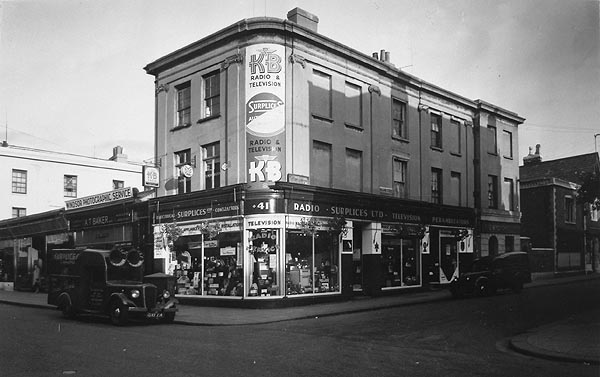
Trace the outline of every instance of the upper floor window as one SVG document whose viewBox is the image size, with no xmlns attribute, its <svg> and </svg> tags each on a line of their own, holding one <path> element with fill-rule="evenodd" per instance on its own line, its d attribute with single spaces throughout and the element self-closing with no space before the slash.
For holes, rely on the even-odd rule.
<svg viewBox="0 0 600 377">
<path fill-rule="evenodd" d="M 565 196 L 565 221 L 570 223 L 574 223 L 576 222 L 575 211 L 576 210 L 574 197 L 570 196 Z"/>
<path fill-rule="evenodd" d="M 505 200 L 504 207 L 507 210 L 511 211 L 515 210 L 515 193 L 514 180 L 510 178 L 504 178 L 504 182 L 505 186 L 504 194 L 503 196 Z"/>
<path fill-rule="evenodd" d="M 310 180 L 312 185 L 324 187 L 332 187 L 332 148 L 331 144 L 321 142 L 317 141 L 313 141 L 313 145 L 311 157 Z"/>
<path fill-rule="evenodd" d="M 498 177 L 493 175 L 488 175 L 488 208 L 495 209 L 499 208 L 498 207 Z"/>
<path fill-rule="evenodd" d="M 511 158 L 513 158 L 513 144 L 512 133 L 509 131 L 504 130 L 506 131 L 503 131 L 503 149 L 504 157 Z"/>
<path fill-rule="evenodd" d="M 458 172 L 451 172 L 450 181 L 450 196 L 452 203 L 448 203 L 453 205 L 462 206 L 461 198 L 462 199 L 461 189 L 462 191 L 461 184 L 461 174 Z"/>
<path fill-rule="evenodd" d="M 77 197 L 77 176 L 73 175 L 64 175 L 64 196 L 67 197 Z"/>
<path fill-rule="evenodd" d="M 399 158 L 393 156 L 393 196 L 401 198 L 407 198 L 408 194 L 407 185 L 407 166 L 408 162 Z"/>
<path fill-rule="evenodd" d="M 16 207 L 12 207 L 12 218 L 15 218 L 22 217 L 26 216 L 26 208 Z"/>
<path fill-rule="evenodd" d="M 431 173 L 431 199 L 432 203 L 442 204 L 442 170 L 440 169 L 432 168 Z"/>
<path fill-rule="evenodd" d="M 310 86 L 309 100 L 310 102 L 310 110 L 312 115 L 331 119 L 332 115 L 332 83 L 331 76 L 320 71 L 314 70 L 312 77 L 312 82 Z"/>
<path fill-rule="evenodd" d="M 488 125 L 488 129 L 490 133 L 491 138 L 488 152 L 492 154 L 497 154 L 498 147 L 497 134 L 497 130 L 495 126 Z"/>
<path fill-rule="evenodd" d="M 124 188 L 124 181 L 120 180 L 113 180 L 113 190 Z"/>
<path fill-rule="evenodd" d="M 18 193 L 27 194 L 27 171 L 14 169 L 12 171 L 12 193 Z"/>
<path fill-rule="evenodd" d="M 353 128 L 357 128 L 362 129 L 362 92 L 361 87 L 349 82 L 345 82 L 345 107 L 344 111 L 345 121 L 345 125 Z"/>
<path fill-rule="evenodd" d="M 392 137 L 404 139 L 408 139 L 408 132 L 406 120 L 406 103 L 393 98 L 392 103 Z"/>
<path fill-rule="evenodd" d="M 191 149 L 187 149 L 175 153 L 175 171 L 178 182 L 178 194 L 186 193 L 191 192 L 191 177 L 183 166 L 189 165 L 191 161 Z"/>
<path fill-rule="evenodd" d="M 362 152 L 354 149 L 346 148 L 346 177 L 345 179 L 347 183 L 349 188 L 355 191 L 361 192 L 363 189 L 363 185 L 362 183 L 363 179 Z"/>
<path fill-rule="evenodd" d="M 191 125 L 191 89 L 190 82 L 187 82 L 176 87 L 177 93 L 177 122 L 176 127 L 182 127 Z"/>
<path fill-rule="evenodd" d="M 216 116 L 220 114 L 220 76 L 219 71 L 217 71 L 204 76 L 204 117 Z"/>
<path fill-rule="evenodd" d="M 217 188 L 220 187 L 220 142 L 209 144 L 202 146 L 203 156 L 203 161 L 205 184 L 205 189 Z"/>
<path fill-rule="evenodd" d="M 442 117 L 438 114 L 433 113 L 429 116 L 431 116 L 431 146 L 437 148 L 442 148 Z"/>
<path fill-rule="evenodd" d="M 462 134 L 461 123 L 455 119 L 451 120 L 451 127 L 452 131 L 454 134 L 454 147 L 452 151 L 454 153 L 460 155 L 462 151 Z"/>
</svg>

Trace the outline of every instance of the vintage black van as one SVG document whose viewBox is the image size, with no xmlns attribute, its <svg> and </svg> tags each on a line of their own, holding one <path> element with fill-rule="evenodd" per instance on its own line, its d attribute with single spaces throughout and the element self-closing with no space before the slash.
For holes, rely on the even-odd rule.
<svg viewBox="0 0 600 377">
<path fill-rule="evenodd" d="M 80 313 L 104 314 L 109 316 L 114 325 L 123 325 L 133 317 L 159 319 L 171 323 L 175 317 L 177 301 L 174 297 L 175 283 L 174 277 L 164 274 L 155 274 L 143 276 L 143 256 L 138 250 L 115 248 L 114 250 L 82 249 L 58 249 L 50 251 L 48 257 L 49 280 L 48 295 L 48 304 L 56 306 L 67 317 L 73 317 Z"/>
<path fill-rule="evenodd" d="M 493 294 L 500 289 L 511 289 L 517 293 L 521 291 L 525 283 L 531 282 L 531 276 L 529 260 L 527 253 L 523 252 L 509 252 L 493 257 L 488 256 L 480 258 L 474 260 L 470 268 L 469 268 L 457 278 L 453 279 L 449 285 L 452 296 L 456 298 L 468 295 L 481 296 L 485 296 Z"/>
</svg>

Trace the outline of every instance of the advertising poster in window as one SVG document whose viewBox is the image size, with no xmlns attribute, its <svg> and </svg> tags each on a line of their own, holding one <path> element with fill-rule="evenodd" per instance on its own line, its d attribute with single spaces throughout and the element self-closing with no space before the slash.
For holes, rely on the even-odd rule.
<svg viewBox="0 0 600 377">
<path fill-rule="evenodd" d="M 285 166 L 285 50 L 283 46 L 275 44 L 257 44 L 248 47 L 246 51 L 246 95 L 245 99 L 246 111 L 246 139 L 248 172 L 247 180 L 250 189 L 267 189 L 268 185 L 281 179 L 284 173 Z"/>
</svg>

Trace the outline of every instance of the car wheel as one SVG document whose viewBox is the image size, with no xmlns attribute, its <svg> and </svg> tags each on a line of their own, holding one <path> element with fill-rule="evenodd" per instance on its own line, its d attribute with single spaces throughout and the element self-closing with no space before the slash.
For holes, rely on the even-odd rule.
<svg viewBox="0 0 600 377">
<path fill-rule="evenodd" d="M 164 315 L 164 317 L 163 322 L 168 324 L 173 323 L 175 316 L 175 312 L 166 312 Z"/>
<path fill-rule="evenodd" d="M 75 312 L 72 304 L 70 300 L 68 299 L 64 299 L 61 304 L 60 306 L 62 314 L 64 318 L 72 319 L 75 318 Z"/>
<path fill-rule="evenodd" d="M 126 324 L 128 320 L 128 313 L 127 309 L 123 303 L 115 301 L 111 304 L 109 313 L 111 321 L 113 325 L 122 326 Z"/>
<path fill-rule="evenodd" d="M 484 280 L 480 280 L 479 282 L 478 280 L 475 286 L 475 294 L 478 296 L 489 296 L 491 292 L 491 290 L 488 282 Z"/>
</svg>

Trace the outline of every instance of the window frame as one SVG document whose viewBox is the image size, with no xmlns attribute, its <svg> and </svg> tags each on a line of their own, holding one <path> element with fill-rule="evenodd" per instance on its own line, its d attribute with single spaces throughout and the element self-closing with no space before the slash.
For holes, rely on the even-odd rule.
<svg viewBox="0 0 600 377">
<path fill-rule="evenodd" d="M 220 142 L 218 141 L 212 143 L 206 144 L 202 146 L 203 168 L 204 185 L 204 189 L 210 189 L 217 188 L 221 187 L 220 182 L 221 177 L 220 170 Z M 207 169 L 210 165 L 211 169 Z M 209 171 L 211 172 L 209 175 Z"/>
<path fill-rule="evenodd" d="M 437 204 L 443 204 L 443 170 L 438 168 L 431 168 L 431 202 Z"/>
<path fill-rule="evenodd" d="M 512 132 L 507 130 L 503 130 L 503 139 L 509 138 L 508 139 L 508 141 L 503 143 L 504 147 L 507 143 L 508 145 L 508 150 L 509 154 L 507 155 L 505 150 L 503 153 L 503 157 L 509 159 L 513 159 L 514 157 L 513 142 Z"/>
<path fill-rule="evenodd" d="M 176 115 L 175 124 L 175 128 L 180 128 L 187 127 L 191 126 L 192 121 L 191 118 L 191 81 L 187 81 L 176 86 L 175 87 L 176 91 L 175 96 L 175 117 Z M 187 93 L 187 99 L 182 95 Z"/>
<path fill-rule="evenodd" d="M 403 198 L 408 198 L 408 160 L 397 156 L 392 156 L 392 188 L 394 197 Z M 400 169 L 400 180 L 397 180 L 396 169 L 395 170 L 396 163 L 399 163 Z M 397 186 L 402 188 L 402 190 L 396 190 Z"/>
<path fill-rule="evenodd" d="M 442 133 L 442 115 L 437 113 L 430 113 L 430 128 L 431 148 L 439 150 L 443 150 Z M 438 120 L 435 123 L 434 120 Z"/>
<path fill-rule="evenodd" d="M 312 74 L 313 79 L 309 87 L 309 100 L 310 112 L 313 118 L 314 118 L 331 122 L 333 121 L 332 116 L 333 111 L 332 90 L 332 75 L 320 70 L 313 69 Z M 323 89 L 323 87 L 315 85 L 314 76 L 323 78 L 328 80 L 327 97 L 326 105 L 327 104 L 326 114 L 321 114 L 319 110 L 323 110 L 320 107 L 316 108 L 312 106 L 314 93 L 312 92 L 316 90 L 316 88 Z"/>
<path fill-rule="evenodd" d="M 191 164 L 191 149 L 189 148 L 174 152 L 174 163 L 175 171 L 177 182 L 177 194 L 182 194 L 191 192 L 191 177 L 184 177 L 181 173 L 181 168 L 185 165 Z"/>
<path fill-rule="evenodd" d="M 12 189 L 12 193 L 21 194 L 27 194 L 28 178 L 27 170 L 17 169 L 12 169 L 11 183 Z"/>
<path fill-rule="evenodd" d="M 450 175 L 451 185 L 450 183 L 451 188 L 453 187 L 452 183 L 453 179 L 457 179 L 458 183 L 457 201 L 456 205 L 458 206 L 462 206 L 462 175 L 460 172 L 452 171 L 451 170 Z"/>
<path fill-rule="evenodd" d="M 26 212 L 26 208 L 22 207 L 12 207 L 12 218 L 16 218 L 23 217 L 27 216 Z"/>
<path fill-rule="evenodd" d="M 344 94 L 345 108 L 344 115 L 345 117 L 344 122 L 345 126 L 353 129 L 362 130 L 364 129 L 363 122 L 363 117 L 362 90 L 362 86 L 358 84 L 349 81 L 345 81 L 344 86 Z M 356 123 L 355 120 L 357 119 L 347 119 L 346 116 L 351 113 L 353 108 L 357 108 L 357 114 L 355 114 L 358 118 Z M 351 99 L 349 96 L 349 89 L 358 93 L 358 97 L 355 99 Z"/>
<path fill-rule="evenodd" d="M 313 166 L 313 162 L 316 162 L 315 152 L 316 146 L 324 147 L 320 149 L 329 151 L 329 159 L 327 163 L 329 177 L 318 177 L 321 178 L 326 178 L 327 185 L 322 187 L 333 187 L 333 169 L 332 165 L 333 155 L 333 146 L 332 144 L 316 140 L 313 140 L 312 144 L 311 163 L 310 176 L 310 180 L 311 184 L 316 186 L 318 185 L 315 179 L 317 176 L 314 172 Z"/>
<path fill-rule="evenodd" d="M 364 176 L 363 175 L 363 163 L 364 165 L 363 157 L 363 153 L 362 151 L 350 148 L 346 148 L 346 153 L 345 155 L 346 159 L 345 164 L 346 162 L 346 177 L 351 177 L 348 171 L 350 159 L 352 157 L 358 157 L 357 160 L 360 164 L 359 169 L 359 178 L 358 176 L 359 181 L 358 185 L 352 185 L 351 183 L 352 190 L 357 190 L 357 192 L 362 192 L 364 188 L 363 183 Z"/>
<path fill-rule="evenodd" d="M 497 155 L 498 153 L 498 142 L 497 127 L 493 125 L 488 125 L 487 128 L 493 132 L 493 145 L 489 147 L 494 149 L 492 150 L 488 150 L 488 153 L 493 155 Z"/>
<path fill-rule="evenodd" d="M 456 126 L 456 139 L 457 141 L 456 146 L 456 150 L 453 150 L 451 153 L 455 155 L 460 156 L 462 155 L 462 122 L 456 119 L 452 119 L 450 120 L 451 128 L 453 127 L 451 126 Z"/>
<path fill-rule="evenodd" d="M 507 192 L 508 190 L 507 195 L 508 208 L 505 208 L 510 211 L 514 211 L 516 207 L 515 204 L 515 188 L 514 179 L 506 177 L 504 179 L 505 187 L 508 183 Z"/>
<path fill-rule="evenodd" d="M 491 209 L 498 209 L 498 176 L 494 175 L 488 175 L 488 208 Z"/>
<path fill-rule="evenodd" d="M 221 94 L 220 82 L 221 83 L 220 71 L 216 70 L 206 74 L 202 76 L 204 88 L 203 95 L 203 118 L 211 118 L 220 116 Z"/>
<path fill-rule="evenodd" d="M 565 223 L 574 224 L 576 223 L 576 207 L 575 198 L 571 195 L 565 195 L 564 200 L 565 219 Z"/>
<path fill-rule="evenodd" d="M 78 175 L 73 175 L 65 174 L 63 180 L 63 193 L 64 197 L 73 198 L 77 198 Z M 68 180 L 72 181 L 71 182 L 72 187 L 70 191 L 68 189 L 68 184 L 69 186 Z"/>
<path fill-rule="evenodd" d="M 392 133 L 392 138 L 400 140 L 409 140 L 408 127 L 406 116 L 407 104 L 406 102 L 394 97 L 392 99 L 391 123 Z M 397 113 L 396 108 L 397 104 L 400 105 L 400 118 L 395 117 Z"/>
</svg>

